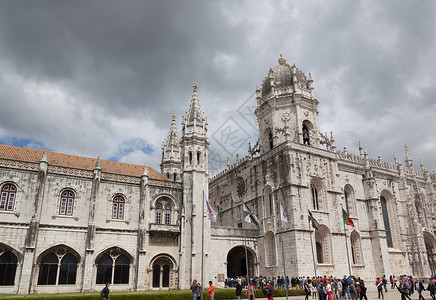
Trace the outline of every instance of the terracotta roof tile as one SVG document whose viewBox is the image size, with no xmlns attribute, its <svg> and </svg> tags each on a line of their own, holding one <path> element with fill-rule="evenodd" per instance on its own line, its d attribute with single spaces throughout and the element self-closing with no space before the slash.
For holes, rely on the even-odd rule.
<svg viewBox="0 0 436 300">
<path fill-rule="evenodd" d="M 63 167 L 87 170 L 93 171 L 98 158 L 93 158 L 71 155 L 47 151 L 47 158 L 49 165 L 59 166 Z M 41 160 L 44 151 L 34 149 L 5 145 L 0 145 L 0 159 L 4 159 L 28 162 L 37 163 Z M 119 162 L 104 160 L 100 160 L 101 168 L 102 172 L 123 175 L 139 177 L 142 176 L 144 170 L 144 166 Z M 170 181 L 169 179 L 152 168 L 147 166 L 149 178 L 153 179 Z"/>
</svg>

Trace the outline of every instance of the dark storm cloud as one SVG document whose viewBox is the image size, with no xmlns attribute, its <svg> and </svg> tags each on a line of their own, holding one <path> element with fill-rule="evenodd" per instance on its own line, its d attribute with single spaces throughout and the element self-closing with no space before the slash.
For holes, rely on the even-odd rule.
<svg viewBox="0 0 436 300">
<path fill-rule="evenodd" d="M 322 132 L 333 130 L 339 147 L 348 146 L 351 152 L 357 152 L 357 141 L 367 147 L 372 157 L 381 156 L 391 162 L 394 150 L 403 158 L 403 144 L 408 143 L 412 156 L 421 157 L 431 170 L 436 168 L 433 156 L 436 141 L 433 135 L 436 125 L 429 121 L 435 118 L 436 41 L 434 15 L 436 10 L 434 2 L 331 1 L 327 4 L 321 1 L 274 1 L 268 2 L 198 1 L 1 1 L 0 6 L 0 100 L 4 109 L 0 113 L 0 141 L 31 140 L 33 145 L 43 145 L 57 151 L 110 158 L 158 166 L 161 140 L 167 135 L 172 111 L 176 112 L 179 125 L 181 116 L 188 108 L 194 80 L 198 82 L 201 105 L 209 119 L 210 133 L 217 132 L 230 116 L 237 119 L 255 142 L 255 134 L 250 122 L 238 119 L 236 109 L 252 96 L 256 85 L 261 84 L 270 67 L 276 66 L 279 53 L 283 53 L 290 63 L 294 62 L 304 71 L 313 75 L 316 96 L 320 102 L 319 126 Z M 247 147 L 243 146 L 237 152 L 244 156 Z"/>
</svg>

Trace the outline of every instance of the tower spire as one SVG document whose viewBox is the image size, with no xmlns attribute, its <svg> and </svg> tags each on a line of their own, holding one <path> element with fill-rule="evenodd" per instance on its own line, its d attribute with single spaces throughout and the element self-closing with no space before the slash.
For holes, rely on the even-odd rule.
<svg viewBox="0 0 436 300">
<path fill-rule="evenodd" d="M 198 88 L 198 84 L 194 83 L 193 88 L 193 92 L 190 104 L 190 106 L 185 119 L 190 122 L 196 121 L 197 123 L 205 120 L 204 115 L 201 109 L 197 92 Z"/>
</svg>

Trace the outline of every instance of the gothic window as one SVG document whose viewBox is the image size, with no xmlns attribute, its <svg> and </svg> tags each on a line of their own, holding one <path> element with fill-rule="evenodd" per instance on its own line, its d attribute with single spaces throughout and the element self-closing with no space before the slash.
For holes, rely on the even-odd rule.
<svg viewBox="0 0 436 300">
<path fill-rule="evenodd" d="M 173 270 L 174 266 L 174 265 L 170 258 L 169 258 L 165 256 L 160 256 L 153 262 L 152 263 L 152 268 L 153 272 L 152 279 L 152 287 L 155 288 L 169 288 L 171 284 L 171 270 Z"/>
<path fill-rule="evenodd" d="M 173 176 L 173 180 L 176 181 L 177 177 L 177 173 L 174 173 Z"/>
<path fill-rule="evenodd" d="M 271 131 L 269 133 L 268 139 L 269 137 L 269 145 L 270 149 L 273 149 L 273 137 Z"/>
<path fill-rule="evenodd" d="M 320 225 L 318 230 L 315 231 L 315 238 L 316 252 L 317 262 L 320 264 L 326 264 L 331 263 L 331 247 L 330 232 L 328 228 L 324 225 Z"/>
<path fill-rule="evenodd" d="M 381 203 L 383 220 L 385 228 L 386 234 L 387 243 L 388 247 L 393 248 L 393 241 L 391 231 L 389 216 L 388 211 L 387 202 L 385 197 L 381 196 L 380 199 Z"/>
<path fill-rule="evenodd" d="M 312 183 L 310 186 L 311 190 L 312 198 L 313 209 L 315 210 L 319 210 L 319 203 L 318 194 L 318 190 Z"/>
<path fill-rule="evenodd" d="M 349 216 L 355 215 L 354 204 L 354 190 L 351 185 L 347 184 L 344 188 L 345 207 L 345 208 Z"/>
<path fill-rule="evenodd" d="M 14 285 L 15 283 L 15 278 L 18 261 L 18 259 L 11 251 L 4 249 L 0 248 L 0 286 Z"/>
<path fill-rule="evenodd" d="M 354 265 L 362 265 L 363 263 L 361 247 L 360 235 L 355 231 L 353 231 L 350 236 L 351 251 L 352 261 Z"/>
<path fill-rule="evenodd" d="M 269 231 L 265 234 L 265 241 L 266 261 L 266 265 L 269 266 L 275 266 L 276 264 L 276 250 L 275 237 L 273 232 Z"/>
<path fill-rule="evenodd" d="M 170 225 L 171 223 L 171 207 L 168 205 L 166 205 L 165 208 L 165 224 Z"/>
<path fill-rule="evenodd" d="M 197 165 L 200 165 L 200 152 L 197 152 Z"/>
<path fill-rule="evenodd" d="M 309 145 L 310 145 L 310 138 L 309 131 L 308 127 L 304 124 L 302 127 L 303 137 L 303 143 Z"/>
<path fill-rule="evenodd" d="M 112 219 L 124 220 L 124 217 L 125 201 L 123 197 L 118 195 L 113 198 L 113 204 L 112 215 Z"/>
<path fill-rule="evenodd" d="M 274 200 L 272 190 L 270 186 L 268 186 L 265 188 L 264 197 L 265 215 L 266 217 L 271 216 L 274 214 Z"/>
<path fill-rule="evenodd" d="M 13 211 L 14 207 L 14 204 L 16 196 L 16 192 L 17 190 L 15 186 L 11 184 L 7 184 L 2 187 L 1 193 L 0 204 L 0 211 Z"/>
<path fill-rule="evenodd" d="M 97 275 L 96 284 L 104 284 L 108 282 L 112 284 L 129 284 L 130 259 L 119 249 L 115 248 L 105 252 L 97 261 Z"/>
<path fill-rule="evenodd" d="M 157 224 L 161 224 L 162 222 L 162 206 L 161 204 L 157 204 L 156 206 L 156 210 L 155 217 L 156 215 L 155 222 Z"/>
<path fill-rule="evenodd" d="M 189 165 L 192 165 L 192 152 L 189 152 Z"/>
<path fill-rule="evenodd" d="M 59 209 L 59 213 L 60 215 L 64 215 L 71 216 L 73 213 L 74 202 L 75 196 L 74 192 L 71 190 L 64 190 L 61 195 L 61 200 Z"/>
<path fill-rule="evenodd" d="M 58 248 L 43 256 L 40 262 L 39 267 L 38 285 L 61 285 L 74 284 L 76 283 L 76 279 L 78 260 L 76 256 L 64 248 Z"/>
<path fill-rule="evenodd" d="M 273 137 L 271 128 L 268 128 L 264 131 L 263 136 L 263 147 L 266 151 L 265 152 L 273 149 Z"/>
</svg>

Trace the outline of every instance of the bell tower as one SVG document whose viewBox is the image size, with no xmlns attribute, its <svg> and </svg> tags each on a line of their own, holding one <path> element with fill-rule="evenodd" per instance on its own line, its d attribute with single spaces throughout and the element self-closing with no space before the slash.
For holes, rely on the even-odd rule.
<svg viewBox="0 0 436 300">
<path fill-rule="evenodd" d="M 197 84 L 194 84 L 192 97 L 189 109 L 182 119 L 182 129 L 181 148 L 183 191 L 183 201 L 181 225 L 181 240 L 179 278 L 181 288 L 189 288 L 193 279 L 201 280 L 202 252 L 202 222 L 204 218 L 204 233 L 205 239 L 210 237 L 210 220 L 203 214 L 203 200 L 205 196 L 208 197 L 208 151 L 209 143 L 207 135 L 207 131 L 208 123 L 201 109 L 197 93 L 198 88 Z M 205 252 L 207 252 L 207 247 L 208 243 L 205 240 Z M 205 286 L 203 282 L 200 283 Z"/>
<path fill-rule="evenodd" d="M 299 69 L 294 65 L 290 66 L 281 54 L 277 66 L 270 69 L 263 82 L 261 87 L 257 86 L 256 91 L 257 107 L 255 111 L 259 127 L 259 136 L 261 148 L 261 153 L 265 153 L 280 144 L 288 140 L 316 147 L 319 147 L 319 134 L 317 122 L 317 106 L 319 102 L 314 98 L 313 87 L 313 82 L 310 72 L 308 77 Z"/>
</svg>

